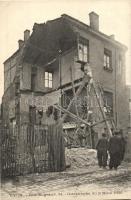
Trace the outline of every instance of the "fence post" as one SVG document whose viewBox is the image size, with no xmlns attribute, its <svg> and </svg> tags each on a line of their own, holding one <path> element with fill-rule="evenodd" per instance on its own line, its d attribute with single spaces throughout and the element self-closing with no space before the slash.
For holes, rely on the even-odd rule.
<svg viewBox="0 0 131 200">
<path fill-rule="evenodd" d="M 55 122 L 57 123 L 49 125 L 48 126 L 48 148 L 49 146 L 48 150 L 49 156 L 48 155 L 49 169 L 51 171 L 61 171 L 65 170 L 65 149 L 64 145 L 63 130 L 62 125 L 63 124 Z"/>
<path fill-rule="evenodd" d="M 29 127 L 30 141 L 30 153 L 32 161 L 33 171 L 34 172 L 36 172 L 35 161 L 34 152 L 35 148 L 34 150 L 35 146 L 34 142 L 35 144 L 35 140 L 34 135 L 35 137 L 34 130 L 34 125 L 30 125 Z"/>
</svg>

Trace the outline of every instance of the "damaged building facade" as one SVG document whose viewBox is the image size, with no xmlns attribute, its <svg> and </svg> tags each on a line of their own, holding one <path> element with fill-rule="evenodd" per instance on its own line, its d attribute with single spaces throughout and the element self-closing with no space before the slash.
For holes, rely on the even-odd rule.
<svg viewBox="0 0 131 200">
<path fill-rule="evenodd" d="M 19 49 L 10 57 L 4 62 L 4 93 L 2 101 L 2 117 L 3 125 L 14 127 L 15 125 L 30 124 L 37 124 L 35 125 L 45 124 L 46 118 L 46 111 L 48 107 L 54 104 L 61 104 L 66 109 L 70 101 L 73 98 L 72 79 L 73 81 L 75 92 L 81 83 L 83 75 L 83 66 L 88 63 L 90 66 L 93 78 L 97 85 L 101 86 L 104 96 L 104 102 L 109 108 L 117 128 L 122 128 L 126 129 L 129 125 L 128 112 L 129 114 L 128 98 L 126 98 L 125 62 L 125 55 L 127 48 L 119 42 L 115 40 L 114 35 L 108 36 L 102 33 L 99 29 L 99 17 L 96 13 L 92 12 L 89 15 L 90 21 L 90 25 L 85 24 L 76 19 L 64 14 L 59 18 L 40 24 L 35 23 L 31 35 L 29 30 L 24 31 L 24 40 L 19 40 Z M 81 99 L 78 107 L 79 111 L 79 115 L 83 115 L 84 99 L 86 91 L 84 88 L 79 98 Z M 70 130 L 74 128 L 77 122 L 74 123 L 72 119 L 66 118 L 63 129 Z M 75 113 L 74 107 L 72 106 L 71 111 Z"/>
</svg>

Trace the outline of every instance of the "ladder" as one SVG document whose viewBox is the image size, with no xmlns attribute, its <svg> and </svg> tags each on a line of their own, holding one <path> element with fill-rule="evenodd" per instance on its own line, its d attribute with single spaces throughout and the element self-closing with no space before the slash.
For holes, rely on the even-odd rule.
<svg viewBox="0 0 131 200">
<path fill-rule="evenodd" d="M 112 131 L 110 127 L 109 120 L 108 122 L 107 117 L 104 110 L 104 106 L 102 102 L 101 101 L 99 94 L 98 89 L 93 79 L 92 84 L 92 85 L 94 92 L 94 93 L 96 97 L 97 102 L 101 113 L 104 121 L 105 121 L 105 124 L 108 131 L 109 137 L 113 136 L 112 135 Z"/>
<path fill-rule="evenodd" d="M 110 116 L 110 121 L 113 129 L 115 130 L 116 129 L 116 125 L 114 120 L 113 117 Z M 103 103 L 104 105 L 104 91 L 102 86 L 98 85 L 99 87 L 100 92 L 102 97 Z M 108 109 L 106 105 L 105 106 L 107 110 L 108 113 Z M 109 114 L 110 114 L 110 113 L 109 112 Z"/>
</svg>

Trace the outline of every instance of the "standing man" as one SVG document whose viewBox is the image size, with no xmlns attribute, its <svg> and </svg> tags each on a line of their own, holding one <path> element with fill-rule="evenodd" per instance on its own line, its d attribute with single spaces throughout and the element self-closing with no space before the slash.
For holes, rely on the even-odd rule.
<svg viewBox="0 0 131 200">
<path fill-rule="evenodd" d="M 102 138 L 98 140 L 97 147 L 96 145 L 97 153 L 98 163 L 99 167 L 101 167 L 106 168 L 107 164 L 107 160 L 108 156 L 107 152 L 108 148 L 108 141 L 105 133 L 102 133 Z"/>
<path fill-rule="evenodd" d="M 114 136 L 110 138 L 109 142 L 109 146 L 108 148 L 110 156 L 109 168 L 112 169 L 113 167 L 116 171 L 121 162 L 121 151 L 122 147 L 121 138 L 119 137 L 120 133 L 117 131 L 115 131 Z"/>
<path fill-rule="evenodd" d="M 120 129 L 120 133 L 121 145 L 121 161 L 125 160 L 124 159 L 125 151 L 126 145 L 126 141 L 123 135 L 123 131 L 124 130 Z"/>
</svg>

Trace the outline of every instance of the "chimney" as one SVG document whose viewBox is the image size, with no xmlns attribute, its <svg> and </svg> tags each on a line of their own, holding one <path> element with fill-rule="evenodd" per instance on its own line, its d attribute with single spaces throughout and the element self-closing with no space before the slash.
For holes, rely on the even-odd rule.
<svg viewBox="0 0 131 200">
<path fill-rule="evenodd" d="M 89 13 L 90 25 L 91 28 L 97 31 L 99 31 L 99 15 L 94 12 L 90 12 L 92 13 Z"/>
<path fill-rule="evenodd" d="M 25 42 L 29 39 L 30 35 L 30 30 L 25 30 L 24 33 L 24 42 Z"/>
<path fill-rule="evenodd" d="M 24 44 L 24 41 L 22 40 L 18 40 L 18 45 L 20 50 Z"/>
</svg>

